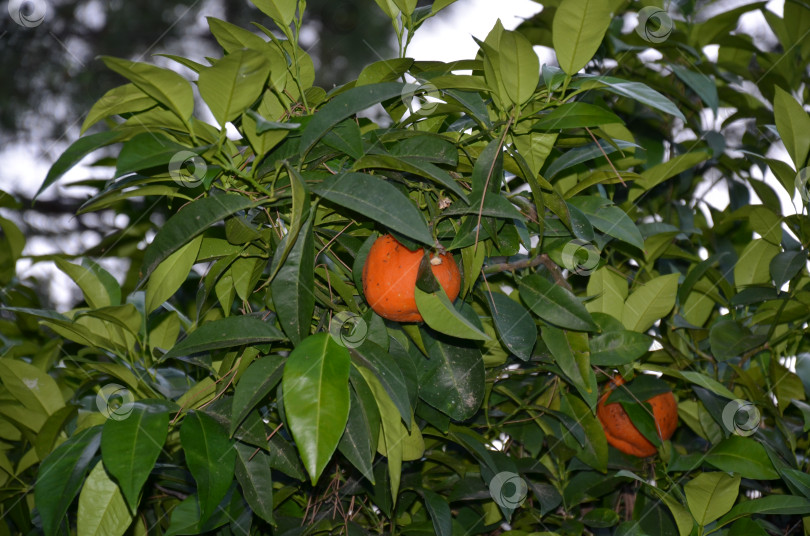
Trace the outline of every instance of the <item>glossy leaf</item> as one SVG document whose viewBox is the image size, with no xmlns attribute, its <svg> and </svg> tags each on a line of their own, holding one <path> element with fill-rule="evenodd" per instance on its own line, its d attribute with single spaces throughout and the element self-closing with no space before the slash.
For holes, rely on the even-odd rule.
<svg viewBox="0 0 810 536">
<path fill-rule="evenodd" d="M 502 294 L 495 292 L 485 292 L 491 315 L 501 341 L 511 352 L 524 361 L 530 360 L 537 338 L 537 329 L 529 312 L 519 303 Z"/>
<path fill-rule="evenodd" d="M 417 366 L 419 375 L 420 397 L 434 407 L 457 421 L 468 420 L 478 409 L 484 397 L 484 368 L 482 355 L 477 347 L 465 345 L 451 344 L 425 335 L 425 342 L 428 352 L 428 359 L 421 360 Z"/>
<path fill-rule="evenodd" d="M 347 349 L 334 341 L 330 334 L 321 332 L 308 337 L 295 347 L 286 360 L 282 381 L 286 418 L 302 459 L 313 484 L 317 481 L 332 456 L 345 429 L 348 417 L 350 399 L 348 382 L 350 365 L 350 357 Z"/>
<path fill-rule="evenodd" d="M 532 129 L 547 130 L 552 130 L 572 128 L 595 127 L 605 124 L 616 123 L 623 123 L 622 119 L 603 107 L 583 102 L 569 102 L 555 108 L 549 113 L 542 116 L 540 120 L 533 125 Z"/>
<path fill-rule="evenodd" d="M 257 343 L 269 342 L 284 339 L 283 334 L 274 326 L 256 317 L 240 315 L 220 319 L 203 324 L 179 342 L 160 359 L 164 360 L 173 357 L 183 356 L 218 349 Z"/>
<path fill-rule="evenodd" d="M 191 411 L 184 417 L 180 432 L 180 437 L 189 470 L 197 484 L 200 512 L 200 524 L 204 524 L 206 520 L 215 513 L 219 504 L 225 496 L 233 481 L 236 452 L 233 441 L 229 438 L 226 430 L 211 417 L 199 411 Z"/>
<path fill-rule="evenodd" d="M 271 293 L 281 327 L 292 343 L 297 344 L 309 335 L 311 330 L 312 316 L 315 304 L 314 285 L 314 272 L 315 256 L 312 223 L 314 216 L 313 214 L 302 226 L 294 243 L 290 249 L 286 259 L 271 283 Z"/>
<path fill-rule="evenodd" d="M 569 291 L 537 274 L 532 274 L 521 279 L 519 285 L 520 297 L 533 312 L 541 318 L 562 328 L 584 331 L 594 331 L 597 327 L 584 305 Z"/>
<path fill-rule="evenodd" d="M 283 371 L 284 359 L 281 355 L 270 355 L 262 357 L 250 364 L 240 378 L 236 386 L 233 399 L 230 432 L 231 436 L 248 414 L 255 409 L 260 402 L 273 390 L 281 379 Z"/>
<path fill-rule="evenodd" d="M 58 384 L 52 377 L 33 365 L 20 360 L 9 358 L 1 358 L 0 363 L 0 380 L 8 393 L 30 410 L 45 415 L 51 415 L 65 406 Z"/>
<path fill-rule="evenodd" d="M 245 196 L 234 194 L 225 194 L 205 197 L 187 205 L 168 220 L 159 231 L 144 253 L 141 274 L 142 279 L 148 278 L 162 261 L 189 241 L 204 231 L 209 227 L 240 210 L 252 207 L 255 203 Z"/>
<path fill-rule="evenodd" d="M 797 169 L 804 167 L 810 150 L 810 117 L 801 105 L 788 93 L 778 86 L 775 88 L 774 103 L 774 115 L 777 129 L 783 140 L 787 151 Z"/>
<path fill-rule="evenodd" d="M 479 329 L 456 310 L 443 289 L 436 292 L 427 293 L 416 287 L 415 292 L 415 299 L 418 311 L 423 317 L 428 326 L 441 333 L 462 339 L 487 341 L 492 339 Z"/>
<path fill-rule="evenodd" d="M 770 460 L 764 447 L 752 438 L 732 435 L 713 447 L 706 457 L 706 461 L 713 466 L 723 471 L 738 473 L 744 478 L 759 480 L 774 480 L 780 477 Z"/>
<path fill-rule="evenodd" d="M 56 448 L 40 465 L 34 491 L 34 498 L 40 517 L 43 531 L 46 536 L 54 536 L 59 533 L 68 508 L 83 484 L 91 462 L 99 447 L 101 440 L 101 426 L 96 426 L 80 431 Z"/>
<path fill-rule="evenodd" d="M 498 46 L 498 65 L 501 79 L 508 98 L 513 104 L 521 105 L 531 98 L 539 82 L 540 67 L 539 60 L 530 43 L 521 33 L 512 31 L 505 31 L 501 34 Z"/>
<path fill-rule="evenodd" d="M 245 499 L 254 513 L 267 522 L 273 524 L 273 482 L 271 468 L 268 454 L 261 450 L 237 441 L 235 448 L 237 454 L 235 464 L 235 475 L 244 494 Z"/>
<path fill-rule="evenodd" d="M 432 246 L 433 239 L 422 214 L 407 197 L 381 177 L 352 172 L 348 172 L 333 177 L 323 182 L 315 191 L 321 197 L 381 223 L 402 234 L 421 243 Z"/>
<path fill-rule="evenodd" d="M 190 271 L 196 260 L 203 237 L 198 236 L 173 253 L 158 265 L 147 283 L 145 303 L 147 315 L 158 308 L 178 290 L 188 277 Z"/>
<path fill-rule="evenodd" d="M 156 400 L 140 400 L 132 403 L 130 413 L 123 418 L 109 418 L 104 424 L 101 440 L 101 450 L 105 468 L 118 483 L 124 497 L 132 512 L 137 511 L 141 489 L 149 476 L 162 449 L 168 433 L 170 404 Z"/>
<path fill-rule="evenodd" d="M 45 190 L 79 162 L 85 156 L 98 149 L 116 142 L 122 137 L 122 133 L 115 131 L 104 131 L 80 138 L 71 144 L 59 157 L 50 168 L 44 181 L 37 191 L 32 200 L 34 200 Z"/>
<path fill-rule="evenodd" d="M 623 330 L 606 332 L 594 337 L 590 341 L 590 358 L 591 364 L 599 366 L 616 366 L 630 363 L 640 358 L 649 350 L 653 340 L 646 334 Z"/>
<path fill-rule="evenodd" d="M 366 401 L 359 396 L 354 389 L 350 391 L 350 410 L 345 430 L 338 444 L 339 451 L 373 484 L 375 481 L 373 471 L 373 460 L 379 436 L 379 411 L 373 399 Z M 372 426 L 372 421 L 376 421 L 376 426 Z M 376 433 L 372 434 L 373 429 Z"/>
</svg>

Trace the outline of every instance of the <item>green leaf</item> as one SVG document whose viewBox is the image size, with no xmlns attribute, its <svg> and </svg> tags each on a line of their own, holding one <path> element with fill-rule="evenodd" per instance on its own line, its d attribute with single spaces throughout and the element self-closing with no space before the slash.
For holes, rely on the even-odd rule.
<svg viewBox="0 0 810 536">
<path fill-rule="evenodd" d="M 449 298 L 442 288 L 435 292 L 427 293 L 416 287 L 415 292 L 415 299 L 417 308 L 427 325 L 441 333 L 462 339 L 489 341 L 491 338 L 468 320 L 455 309 Z"/>
<path fill-rule="evenodd" d="M 323 143 L 348 155 L 355 159 L 359 159 L 364 155 L 365 151 L 362 137 L 362 133 L 355 119 L 350 118 L 341 122 L 326 133 L 323 139 Z"/>
<path fill-rule="evenodd" d="M 587 310 L 592 313 L 603 313 L 608 314 L 621 321 L 624 307 L 624 302 L 628 294 L 628 284 L 626 278 L 621 274 L 607 267 L 602 267 L 595 271 L 589 278 L 587 286 L 587 295 L 596 297 L 585 305 Z"/>
<path fill-rule="evenodd" d="M 345 119 L 359 112 L 391 98 L 400 97 L 407 86 L 397 82 L 383 82 L 383 83 L 367 85 L 352 88 L 338 95 L 322 107 L 318 111 L 308 123 L 301 135 L 300 147 L 302 153 L 307 153 L 322 136 L 331 128 Z"/>
<path fill-rule="evenodd" d="M 642 333 L 632 331 L 622 330 L 620 331 L 608 331 L 590 339 L 590 361 L 592 365 L 603 366 L 617 366 L 630 363 L 638 359 L 648 352 L 653 341 L 650 337 Z"/>
<path fill-rule="evenodd" d="M 180 248 L 160 263 L 152 274 L 146 286 L 145 309 L 147 315 L 159 307 L 179 289 L 186 280 L 193 265 L 195 264 L 203 237 L 199 235 L 190 242 Z"/>
<path fill-rule="evenodd" d="M 251 0 L 251 2 L 280 26 L 286 27 L 290 25 L 294 18 L 297 5 L 297 0 Z"/>
<path fill-rule="evenodd" d="M 90 463 L 97 451 L 101 440 L 101 426 L 94 426 L 82 430 L 58 446 L 40 465 L 34 489 L 34 500 L 37 507 L 45 536 L 53 536 L 63 533 L 59 530 L 63 525 L 68 508 L 83 485 Z"/>
<path fill-rule="evenodd" d="M 810 117 L 799 102 L 780 87 L 776 85 L 773 105 L 776 127 L 793 162 L 796 169 L 804 168 L 810 149 Z"/>
<path fill-rule="evenodd" d="M 758 442 L 748 437 L 732 435 L 713 447 L 706 456 L 706 461 L 718 469 L 728 472 L 738 473 L 744 478 L 756 480 L 774 480 L 780 478 L 764 447 Z"/>
<path fill-rule="evenodd" d="M 603 0 L 563 0 L 557 9 L 553 19 L 552 36 L 553 45 L 556 52 L 559 65 L 569 76 L 573 76 L 591 60 L 600 45 L 612 19 L 610 3 Z"/>
<path fill-rule="evenodd" d="M 426 161 L 420 157 L 370 154 L 358 159 L 354 164 L 353 169 L 357 170 L 369 168 L 375 168 L 392 169 L 414 174 L 430 179 L 457 194 L 462 201 L 469 204 L 465 190 L 445 171 L 436 165 Z"/>
<path fill-rule="evenodd" d="M 217 510 L 219 504 L 225 496 L 233 481 L 236 453 L 233 440 L 229 438 L 226 430 L 213 418 L 199 411 L 193 410 L 186 414 L 180 429 L 180 438 L 188 468 L 196 482 L 200 508 L 200 525 L 204 524 Z"/>
<path fill-rule="evenodd" d="M 716 113 L 719 105 L 719 100 L 717 86 L 713 80 L 703 73 L 691 70 L 685 67 L 677 65 L 671 65 L 670 67 L 675 75 L 679 78 L 699 96 L 704 103 L 708 106 Z"/>
<path fill-rule="evenodd" d="M 591 407 L 575 395 L 569 394 L 561 397 L 560 410 L 574 419 L 583 430 L 585 435 L 584 447 L 580 449 L 573 437 L 566 443 L 578 450 L 577 457 L 595 469 L 603 473 L 607 471 L 608 456 L 609 452 L 607 440 L 601 424 L 592 411 Z"/>
<path fill-rule="evenodd" d="M 584 398 L 595 400 L 595 384 L 591 384 L 589 355 L 586 345 L 583 349 L 582 341 L 587 345 L 587 341 L 577 340 L 581 334 L 573 333 L 567 333 L 555 327 L 545 326 L 542 331 L 542 339 L 554 358 L 554 362 L 558 365 L 569 381 L 582 393 Z"/>
<path fill-rule="evenodd" d="M 374 455 L 379 437 L 379 411 L 373 399 L 367 401 L 357 395 L 355 390 L 350 390 L 350 410 L 346 428 L 338 445 L 339 450 L 373 485 L 375 481 L 373 471 Z M 378 423 L 372 428 L 371 421 Z M 377 432 L 372 435 L 372 430 Z"/>
<path fill-rule="evenodd" d="M 433 246 L 433 239 L 422 214 L 410 200 L 396 188 L 380 177 L 353 172 L 347 172 L 332 177 L 326 180 L 315 190 L 316 194 L 330 201 L 381 223 L 409 238 L 430 246 Z"/>
<path fill-rule="evenodd" d="M 552 283 L 538 274 L 532 274 L 521 279 L 519 285 L 520 298 L 526 303 L 533 312 L 541 318 L 562 328 L 584 331 L 595 331 L 597 327 L 584 305 L 569 291 L 558 285 Z"/>
<path fill-rule="evenodd" d="M 180 120 L 187 123 L 192 114 L 194 105 L 194 99 L 191 85 L 183 77 L 171 70 L 157 67 L 149 64 L 136 62 L 107 56 L 100 56 L 107 67 L 128 79 L 144 92 L 175 113 Z"/>
<path fill-rule="evenodd" d="M 314 239 L 312 225 L 315 215 L 314 211 L 300 229 L 297 238 L 292 246 L 286 259 L 271 283 L 271 294 L 281 327 L 294 345 L 307 337 L 311 331 L 312 317 L 315 305 L 314 284 L 314 268 L 315 262 Z"/>
<path fill-rule="evenodd" d="M 424 488 L 421 492 L 424 498 L 426 507 L 433 523 L 434 533 L 438 536 L 452 536 L 452 514 L 449 503 L 444 497 L 435 492 Z"/>
<path fill-rule="evenodd" d="M 273 513 L 273 483 L 269 455 L 262 450 L 245 444 L 241 442 L 236 442 L 235 447 L 237 454 L 235 465 L 235 476 L 242 489 L 244 498 L 254 513 L 270 524 L 274 524 Z"/>
<path fill-rule="evenodd" d="M 274 279 L 296 242 L 299 232 L 306 222 L 309 216 L 310 204 L 310 198 L 304 180 L 298 172 L 293 167 L 288 167 L 288 173 L 290 178 L 291 192 L 290 222 L 288 231 L 284 236 L 274 254 L 271 263 L 269 281 Z"/>
<path fill-rule="evenodd" d="M 666 161 L 652 167 L 641 172 L 642 179 L 636 181 L 628 197 L 631 202 L 640 197 L 642 193 L 649 190 L 668 179 L 681 173 L 710 158 L 710 154 L 705 151 L 697 151 L 676 156 Z"/>
<path fill-rule="evenodd" d="M 539 60 L 528 39 L 521 33 L 514 31 L 502 31 L 498 46 L 498 65 L 506 94 L 513 104 L 521 105 L 531 98 L 539 82 L 540 69 Z"/>
<path fill-rule="evenodd" d="M 584 146 L 575 148 L 568 151 L 550 163 L 545 174 L 547 179 L 551 179 L 560 172 L 579 164 L 590 160 L 608 155 L 620 150 L 637 147 L 636 144 L 621 140 L 614 140 L 611 142 L 603 139 L 595 143 L 590 143 Z"/>
<path fill-rule="evenodd" d="M 140 400 L 132 403 L 129 414 L 120 419 L 114 416 L 105 422 L 102 433 L 101 448 L 105 467 L 116 480 L 131 511 L 137 511 L 140 492 L 161 452 L 168 433 L 170 405 L 163 401 L 151 400 Z"/>
<path fill-rule="evenodd" d="M 625 123 L 621 118 L 603 107 L 583 102 L 569 102 L 553 109 L 550 113 L 543 115 L 539 121 L 532 126 L 533 129 L 546 130 L 553 130 L 571 128 L 596 127 L 604 124 L 617 123 Z"/>
<path fill-rule="evenodd" d="M 327 333 L 322 332 L 308 337 L 295 347 L 287 359 L 282 380 L 286 418 L 302 459 L 313 484 L 317 481 L 333 454 L 344 431 L 348 419 L 350 398 L 348 382 L 350 366 L 350 357 L 346 348 L 340 345 Z"/>
<path fill-rule="evenodd" d="M 649 281 L 632 292 L 625 302 L 622 318 L 623 325 L 628 329 L 638 332 L 643 332 L 649 329 L 655 322 L 668 314 L 674 307 L 680 273 L 674 273 L 656 277 Z"/>
<path fill-rule="evenodd" d="M 101 97 L 92 107 L 85 118 L 79 133 L 84 134 L 89 127 L 101 120 L 112 115 L 120 115 L 145 110 L 157 104 L 157 101 L 142 91 L 132 83 L 128 83 L 110 90 Z"/>
<path fill-rule="evenodd" d="M 270 63 L 260 51 L 249 49 L 240 49 L 228 54 L 200 73 L 198 83 L 201 97 L 205 100 L 221 129 L 228 122 L 236 118 L 261 95 L 270 72 Z"/>
<path fill-rule="evenodd" d="M 643 237 L 634 223 L 622 209 L 613 205 L 606 199 L 595 196 L 581 196 L 570 199 L 569 203 L 579 209 L 588 217 L 588 221 L 596 228 L 607 234 L 643 250 L 644 246 Z"/>
<path fill-rule="evenodd" d="M 388 82 L 395 81 L 408 71 L 415 61 L 411 58 L 392 58 L 374 62 L 364 67 L 358 76 L 355 85 L 355 87 L 373 84 L 381 82 Z"/>
<path fill-rule="evenodd" d="M 772 495 L 761 498 L 742 502 L 733 507 L 718 523 L 718 525 L 723 525 L 741 517 L 754 515 L 754 514 L 778 516 L 779 515 L 807 515 L 810 511 L 810 500 L 802 497 L 787 495 Z"/>
<path fill-rule="evenodd" d="M 257 407 L 260 402 L 274 389 L 280 380 L 283 372 L 284 358 L 279 355 L 270 355 L 261 358 L 251 363 L 239 379 L 235 389 L 232 407 L 231 423 L 229 432 L 232 436 L 236 430 L 248 414 Z"/>
<path fill-rule="evenodd" d="M 422 333 L 429 359 L 421 359 L 417 364 L 420 389 L 419 396 L 430 405 L 457 421 L 463 421 L 473 416 L 483 402 L 485 383 L 483 357 L 480 350 L 475 346 L 467 344 L 451 344 Z"/>
<path fill-rule="evenodd" d="M 257 35 L 248 30 L 222 20 L 210 16 L 205 18 L 208 22 L 209 30 L 223 49 L 228 54 L 239 49 L 246 48 L 260 50 L 265 46 L 266 41 Z"/>
<path fill-rule="evenodd" d="M 170 218 L 160 229 L 154 239 L 145 250 L 141 272 L 141 280 L 148 278 L 161 262 L 178 249 L 211 226 L 238 211 L 252 207 L 255 203 L 246 196 L 234 194 L 214 195 L 197 200 L 185 206 Z"/>
<path fill-rule="evenodd" d="M 0 379 L 8 392 L 29 410 L 46 415 L 51 415 L 65 406 L 59 386 L 53 378 L 38 368 L 26 362 L 11 358 L 0 358 Z"/>
<path fill-rule="evenodd" d="M 206 351 L 243 345 L 270 342 L 284 339 L 283 334 L 274 326 L 258 318 L 242 315 L 238 315 L 219 319 L 203 324 L 178 343 L 160 359 L 164 360 L 173 357 L 183 356 Z"/>
<path fill-rule="evenodd" d="M 731 476 L 721 472 L 707 472 L 700 474 L 685 484 L 684 490 L 688 507 L 694 518 L 701 527 L 705 526 L 730 511 L 739 495 L 740 475 Z"/>
<path fill-rule="evenodd" d="M 122 495 L 121 491 L 113 480 L 108 476 L 103 464 L 100 460 L 87 476 L 78 501 L 77 528 L 77 536 L 120 536 L 124 534 L 131 523 L 133 518 Z"/>
<path fill-rule="evenodd" d="M 600 76 L 589 78 L 583 77 L 583 85 L 591 86 L 594 82 L 598 83 L 593 87 L 598 87 L 602 84 L 604 84 L 603 90 L 632 99 L 664 112 L 685 121 L 686 120 L 683 114 L 675 104 L 659 92 L 640 82 L 631 82 L 618 78 L 606 76 Z M 593 2 L 598 0 L 590 0 Z"/>
<path fill-rule="evenodd" d="M 406 382 L 402 370 L 398 365 L 395 357 L 384 348 L 367 338 L 363 343 L 352 350 L 363 366 L 374 373 L 389 395 L 405 423 L 409 428 L 413 411 Z"/>
<path fill-rule="evenodd" d="M 537 339 L 537 329 L 530 314 L 521 304 L 498 292 L 485 292 L 491 315 L 500 340 L 508 350 L 524 361 L 529 361 Z"/>
<path fill-rule="evenodd" d="M 745 287 L 755 285 L 767 285 L 771 283 L 770 266 L 771 262 L 781 251 L 781 247 L 773 244 L 763 239 L 755 239 L 746 245 L 734 267 L 734 282 L 738 291 L 743 290 Z"/>
<path fill-rule="evenodd" d="M 105 131 L 80 138 L 71 144 L 59 157 L 50 168 L 45 179 L 33 198 L 34 201 L 45 190 L 79 162 L 83 158 L 90 153 L 100 148 L 116 142 L 123 136 L 121 132 L 115 131 Z"/>
<path fill-rule="evenodd" d="M 725 361 L 732 358 L 737 357 L 765 342 L 765 335 L 761 334 L 755 334 L 748 328 L 729 316 L 724 316 L 716 319 L 710 330 L 709 337 L 711 351 L 715 358 L 721 361 Z"/>
</svg>

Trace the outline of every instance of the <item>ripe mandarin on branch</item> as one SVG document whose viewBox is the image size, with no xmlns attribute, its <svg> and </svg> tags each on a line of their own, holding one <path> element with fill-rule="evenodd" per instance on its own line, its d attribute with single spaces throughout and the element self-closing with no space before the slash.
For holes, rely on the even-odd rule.
<svg viewBox="0 0 810 536">
<path fill-rule="evenodd" d="M 605 404 L 614 387 L 624 384 L 623 378 L 618 377 L 610 381 L 611 385 L 606 388 L 597 405 L 597 416 L 604 430 L 608 443 L 625 454 L 641 457 L 653 456 L 657 451 L 656 447 L 637 429 L 620 403 Z M 677 404 L 672 392 L 665 392 L 646 400 L 651 406 L 659 437 L 663 440 L 669 439 L 673 434 L 677 426 Z"/>
<path fill-rule="evenodd" d="M 422 318 L 417 309 L 415 298 L 415 288 L 420 264 L 425 252 L 421 248 L 415 251 L 409 250 L 391 235 L 384 235 L 377 239 L 370 249 L 362 272 L 363 289 L 367 302 L 376 313 L 387 319 L 402 322 L 421 322 Z M 436 279 L 443 288 L 452 302 L 458 295 L 460 290 L 460 273 L 451 253 L 444 253 L 439 255 L 431 254 L 431 269 Z"/>
</svg>

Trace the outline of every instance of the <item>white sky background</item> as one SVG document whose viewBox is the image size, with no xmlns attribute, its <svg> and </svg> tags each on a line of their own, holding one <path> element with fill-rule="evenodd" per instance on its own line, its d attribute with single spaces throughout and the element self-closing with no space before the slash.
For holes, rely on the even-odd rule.
<svg viewBox="0 0 810 536">
<path fill-rule="evenodd" d="M 410 43 L 407 54 L 418 60 L 448 61 L 474 58 L 478 48 L 472 36 L 483 40 L 498 18 L 507 29 L 512 29 L 542 9 L 541 5 L 531 0 L 459 0 L 457 3 L 424 24 Z M 8 146 L 0 151 L 0 158 L 3 162 L 3 171 L 0 175 L 0 188 L 31 196 L 42 182 L 52 162 L 78 135 L 79 117 L 74 131 L 66 135 L 58 146 L 36 148 L 20 144 Z M 51 277 L 53 295 L 60 310 L 71 306 L 70 280 L 50 263 L 40 263 L 31 267 L 29 261 L 21 261 L 19 268 L 36 277 Z M 76 253 L 85 248 L 95 245 L 92 237 L 83 237 L 79 240 L 57 243 L 43 241 L 29 242 L 24 252 L 28 255 L 40 255 L 60 249 Z M 61 185 L 92 176 L 105 176 L 105 170 L 92 169 L 85 166 L 76 166 L 45 194 L 45 198 L 62 195 Z M 749 14 L 740 20 L 740 29 L 753 34 L 759 39 L 766 40 L 774 39 L 761 14 Z M 778 195 L 786 214 L 793 213 L 800 204 L 800 199 L 791 200 L 769 171 L 765 179 Z M 705 200 L 720 210 L 729 203 L 726 185 L 722 183 L 707 193 Z M 534 47 L 542 64 L 553 61 L 553 53 L 542 47 Z M 784 0 L 771 0 L 767 7 L 781 17 Z M 772 150 L 768 156 L 789 161 L 783 146 Z M 41 160 L 38 153 L 44 150 L 52 161 Z M 716 55 L 716 49 L 707 46 L 706 55 Z M 116 219 L 114 225 L 121 227 L 128 223 Z M 729 0 L 729 4 L 740 5 L 740 0 Z M 634 24 L 630 22 L 624 30 L 631 31 Z M 752 202 L 757 203 L 756 195 L 752 193 Z M 651 49 L 652 59 L 658 53 Z M 102 262 L 108 268 L 117 268 Z M 718 118 L 708 117 L 711 122 Z M 93 160 L 91 155 L 85 163 Z M 76 194 L 75 187 L 70 193 Z"/>
</svg>

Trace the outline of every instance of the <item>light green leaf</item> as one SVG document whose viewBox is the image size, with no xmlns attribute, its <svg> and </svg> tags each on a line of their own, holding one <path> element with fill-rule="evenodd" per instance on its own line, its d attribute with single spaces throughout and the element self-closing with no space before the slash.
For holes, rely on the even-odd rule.
<svg viewBox="0 0 810 536">
<path fill-rule="evenodd" d="M 187 123 L 193 111 L 194 105 L 194 99 L 191 85 L 181 76 L 173 71 L 147 64 L 106 56 L 101 57 L 107 67 L 128 79 L 144 92 L 174 112 L 181 121 Z"/>
<path fill-rule="evenodd" d="M 336 342 L 329 333 L 321 332 L 308 337 L 299 343 L 290 354 L 285 365 L 282 381 L 285 411 L 289 427 L 312 483 L 315 484 L 332 456 L 345 429 L 348 418 L 350 398 L 348 384 L 350 365 L 350 357 L 347 349 Z"/>
<path fill-rule="evenodd" d="M 755 480 L 776 480 L 780 477 L 763 446 L 752 438 L 732 435 L 713 447 L 706 455 L 706 461 L 713 466 L 723 471 L 738 473 L 744 478 Z"/>
<path fill-rule="evenodd" d="M 685 485 L 684 490 L 689 510 L 699 525 L 703 527 L 727 513 L 732 508 L 739 494 L 740 475 L 731 476 L 722 472 L 707 472 L 700 474 Z"/>
<path fill-rule="evenodd" d="M 204 99 L 221 128 L 228 122 L 236 118 L 249 106 L 256 101 L 261 94 L 270 71 L 270 63 L 264 54 L 256 50 L 248 49 L 239 49 L 227 55 L 200 73 L 198 83 L 201 97 Z"/>
<path fill-rule="evenodd" d="M 0 363 L 0 379 L 8 392 L 29 410 L 46 415 L 51 415 L 65 406 L 61 391 L 56 381 L 50 376 L 37 367 L 22 361 L 10 358 L 1 358 Z"/>
<path fill-rule="evenodd" d="M 145 302 L 145 308 L 147 315 L 159 307 L 177 291 L 186 280 L 192 267 L 196 260 L 203 237 L 200 235 L 176 251 L 160 263 L 154 271 L 147 284 Z"/>
<path fill-rule="evenodd" d="M 101 97 L 92 107 L 85 118 L 79 133 L 84 134 L 89 127 L 101 120 L 112 115 L 118 115 L 141 111 L 145 110 L 157 104 L 156 100 L 145 93 L 132 83 L 128 83 L 110 90 Z"/>
<path fill-rule="evenodd" d="M 596 296 L 596 298 L 586 303 L 586 309 L 593 314 L 599 312 L 611 315 L 618 320 L 622 318 L 624 307 L 624 302 L 628 294 L 628 283 L 626 277 L 606 266 L 595 271 L 588 280 L 587 291 L 588 296 Z"/>
<path fill-rule="evenodd" d="M 810 148 L 810 117 L 800 104 L 792 96 L 777 85 L 775 89 L 774 102 L 774 115 L 777 129 L 792 160 L 796 169 L 804 168 Z"/>
<path fill-rule="evenodd" d="M 418 311 L 423 317 L 428 326 L 444 334 L 464 339 L 488 341 L 492 339 L 480 330 L 456 310 L 443 289 L 433 293 L 427 293 L 416 287 L 415 292 L 415 299 Z"/>
<path fill-rule="evenodd" d="M 552 30 L 552 39 L 559 65 L 569 76 L 573 76 L 591 60 L 600 45 L 612 19 L 610 3 L 604 0 L 562 0 L 554 16 Z"/>
<path fill-rule="evenodd" d="M 533 129 L 546 130 L 554 130 L 572 128 L 595 127 L 605 124 L 618 123 L 625 123 L 622 119 L 604 107 L 582 102 L 569 102 L 561 105 L 542 117 L 532 127 Z"/>
<path fill-rule="evenodd" d="M 121 491 L 105 470 L 103 464 L 100 460 L 87 476 L 79 498 L 77 520 L 77 536 L 120 536 L 124 534 L 132 521 L 133 517 L 128 508 Z"/>
<path fill-rule="evenodd" d="M 503 31 L 498 46 L 498 67 L 500 71 L 500 77 L 509 100 L 514 104 L 521 105 L 530 99 L 538 85 L 540 72 L 539 60 L 530 43 L 523 34 L 513 31 Z"/>
<path fill-rule="evenodd" d="M 622 323 L 628 329 L 639 332 L 643 332 L 649 329 L 655 322 L 668 314 L 674 307 L 680 273 L 674 273 L 656 277 L 638 288 L 626 299 L 622 316 Z"/>
<path fill-rule="evenodd" d="M 773 244 L 763 239 L 755 239 L 746 245 L 734 267 L 734 282 L 738 291 L 750 285 L 766 285 L 771 282 L 770 269 L 771 262 L 781 251 L 781 247 Z"/>
<path fill-rule="evenodd" d="M 276 22 L 279 26 L 288 27 L 294 18 L 297 5 L 297 0 L 250 0 L 254 5 Z"/>
</svg>

